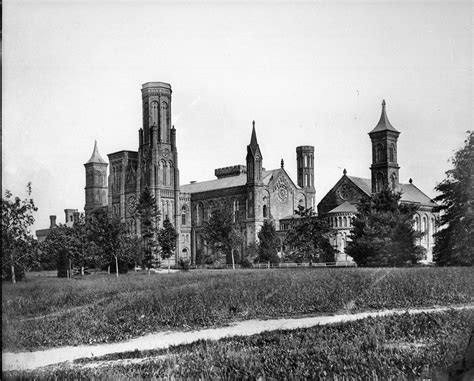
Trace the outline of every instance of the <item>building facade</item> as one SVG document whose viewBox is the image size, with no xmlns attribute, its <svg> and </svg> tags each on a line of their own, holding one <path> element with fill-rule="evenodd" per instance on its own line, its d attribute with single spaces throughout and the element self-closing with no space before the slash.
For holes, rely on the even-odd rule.
<svg viewBox="0 0 474 381">
<path fill-rule="evenodd" d="M 96 143 L 92 156 L 85 165 L 86 176 L 85 199 L 85 213 L 97 208 L 106 207 L 111 215 L 119 216 L 131 234 L 140 234 L 140 221 L 135 211 L 140 195 L 147 186 L 155 197 L 161 217 L 160 224 L 168 218 L 178 232 L 174 262 L 182 258 L 195 262 L 196 258 L 208 254 L 211 249 L 206 243 L 202 235 L 203 224 L 215 209 L 224 208 L 232 210 L 235 224 L 243 239 L 235 257 L 241 257 L 255 246 L 258 232 L 265 219 L 272 219 L 279 231 L 280 219 L 292 214 L 299 204 L 309 208 L 315 206 L 314 169 L 314 147 L 309 145 L 296 147 L 297 167 L 297 184 L 293 182 L 284 168 L 283 158 L 278 168 L 270 170 L 263 169 L 263 155 L 259 147 L 254 121 L 252 128 L 250 142 L 246 149 L 246 164 L 215 169 L 215 180 L 180 185 L 176 131 L 171 124 L 171 85 L 160 82 L 150 82 L 142 85 L 142 127 L 138 131 L 138 151 L 121 151 L 109 154 L 108 175 L 107 179 L 107 164 L 100 155 Z"/>
<path fill-rule="evenodd" d="M 417 243 L 426 249 L 426 262 L 433 262 L 434 233 L 436 233 L 436 222 L 437 214 L 432 211 L 437 204 L 414 185 L 411 178 L 408 184 L 399 183 L 399 168 L 397 154 L 397 146 L 400 133 L 392 125 L 388 119 L 386 109 L 385 99 L 382 103 L 382 110 L 380 120 L 376 126 L 369 134 L 372 144 L 372 151 L 371 178 L 362 178 L 347 175 L 345 168 L 342 177 L 322 199 L 318 205 L 318 213 L 326 217 L 335 231 L 333 245 L 338 251 L 337 259 L 342 260 L 353 260 L 343 252 L 348 242 L 353 219 L 357 213 L 357 206 L 363 198 L 369 198 L 373 194 L 378 192 L 386 186 L 397 192 L 401 192 L 401 202 L 415 204 L 419 207 L 414 219 L 415 229 L 424 233 L 423 237 Z"/>
</svg>

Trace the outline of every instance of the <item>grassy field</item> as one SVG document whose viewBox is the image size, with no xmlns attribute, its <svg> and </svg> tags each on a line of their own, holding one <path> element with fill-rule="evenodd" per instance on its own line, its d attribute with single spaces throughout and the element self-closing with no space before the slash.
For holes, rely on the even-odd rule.
<svg viewBox="0 0 474 381">
<path fill-rule="evenodd" d="M 71 280 L 42 276 L 30 277 L 28 281 L 13 285 L 4 283 L 2 289 L 2 351 L 33 350 L 48 347 L 118 341 L 157 331 L 171 329 L 190 329 L 223 325 L 233 321 L 260 318 L 325 314 L 396 308 L 466 304 L 474 301 L 474 268 L 408 268 L 404 269 L 295 269 L 220 271 L 208 270 L 169 274 L 154 274 L 132 273 L 116 278 L 112 275 L 100 273 Z"/>
<path fill-rule="evenodd" d="M 399 380 L 410 379 L 438 379 L 447 373 L 447 369 L 461 359 L 465 352 L 474 319 L 474 310 L 414 315 L 407 314 L 380 318 L 371 318 L 354 322 L 289 331 L 273 331 L 249 337 L 238 337 L 214 341 L 200 341 L 190 345 L 173 347 L 166 350 L 140 351 L 110 355 L 99 358 L 78 360 L 72 367 L 68 365 L 31 372 L 11 372 L 3 374 L 3 378 L 95 379 L 165 378 L 190 379 L 317 379 L 387 379 Z M 88 367 L 99 362 L 100 367 Z"/>
</svg>

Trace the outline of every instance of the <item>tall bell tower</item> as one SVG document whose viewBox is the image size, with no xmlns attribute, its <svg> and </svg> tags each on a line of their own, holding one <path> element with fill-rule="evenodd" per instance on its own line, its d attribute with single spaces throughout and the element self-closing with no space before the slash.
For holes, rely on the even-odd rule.
<svg viewBox="0 0 474 381">
<path fill-rule="evenodd" d="M 307 208 L 315 208 L 315 193 L 316 193 L 314 185 L 314 146 L 308 146 L 300 146 L 296 147 L 297 163 L 297 185 L 304 189 L 307 197 Z"/>
<path fill-rule="evenodd" d="M 139 133 L 138 165 L 137 190 L 139 196 L 147 186 L 155 197 L 158 209 L 161 213 L 160 226 L 166 218 L 172 223 L 176 230 L 180 232 L 179 195 L 180 190 L 179 181 L 178 156 L 176 141 L 176 131 L 171 122 L 171 108 L 172 92 L 170 84 L 162 82 L 146 82 L 141 88 L 143 120 Z M 179 241 L 177 237 L 176 246 L 176 253 L 179 253 Z"/>
<path fill-rule="evenodd" d="M 383 99 L 382 106 L 382 110 L 380 120 L 376 126 L 369 134 L 372 144 L 372 158 L 371 173 L 372 193 L 377 193 L 387 187 L 395 191 L 399 190 L 399 166 L 397 162 L 397 143 L 400 132 L 394 128 L 388 119 L 386 111 L 386 103 Z"/>
<path fill-rule="evenodd" d="M 102 207 L 106 207 L 108 203 L 108 195 L 107 172 L 108 163 L 102 158 L 98 150 L 97 141 L 95 141 L 93 152 L 89 160 L 84 164 L 86 176 L 85 197 L 85 205 L 84 210 L 86 215 L 96 208 Z"/>
</svg>

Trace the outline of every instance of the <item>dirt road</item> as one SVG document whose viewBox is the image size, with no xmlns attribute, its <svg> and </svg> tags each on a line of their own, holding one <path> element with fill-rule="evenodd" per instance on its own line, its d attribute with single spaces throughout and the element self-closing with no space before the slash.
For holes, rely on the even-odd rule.
<svg viewBox="0 0 474 381">
<path fill-rule="evenodd" d="M 265 331 L 282 330 L 287 330 L 352 321 L 372 317 L 386 316 L 408 312 L 412 314 L 427 312 L 438 312 L 453 309 L 474 309 L 474 305 L 466 305 L 464 306 L 393 310 L 324 316 L 262 320 L 250 320 L 238 322 L 225 327 L 182 332 L 178 331 L 167 331 L 150 334 L 123 342 L 94 345 L 72 346 L 49 349 L 42 351 L 15 353 L 2 353 L 2 363 L 3 371 L 16 370 L 29 370 L 86 357 L 101 356 L 108 354 L 137 350 L 145 350 L 166 348 L 173 345 L 186 344 L 202 339 L 211 340 L 217 340 L 225 337 L 236 336 L 251 336 Z"/>
</svg>

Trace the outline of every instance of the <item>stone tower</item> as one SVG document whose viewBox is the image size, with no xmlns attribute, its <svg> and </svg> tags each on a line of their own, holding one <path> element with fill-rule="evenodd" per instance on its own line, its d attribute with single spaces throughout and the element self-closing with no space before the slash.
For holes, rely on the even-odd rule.
<svg viewBox="0 0 474 381">
<path fill-rule="evenodd" d="M 311 207 L 314 208 L 315 206 L 315 193 L 316 193 L 314 185 L 314 146 L 305 145 L 307 146 L 300 146 L 296 147 L 297 163 L 297 184 L 306 191 L 307 198 L 307 208 Z"/>
<path fill-rule="evenodd" d="M 106 207 L 108 202 L 108 195 L 107 172 L 108 163 L 102 158 L 98 150 L 97 141 L 95 141 L 93 152 L 91 158 L 84 164 L 86 176 L 85 197 L 85 205 L 84 210 L 86 214 L 97 208 Z"/>
<path fill-rule="evenodd" d="M 263 159 L 257 139 L 255 128 L 255 120 L 252 123 L 252 130 L 250 143 L 247 147 L 246 165 L 247 169 L 247 180 L 246 184 L 247 188 L 247 194 L 246 198 L 247 204 L 247 244 L 254 243 L 256 239 L 259 226 L 263 224 L 263 210 L 261 210 L 261 202 L 263 195 L 263 180 L 262 176 L 263 172 L 262 163 Z"/>
<path fill-rule="evenodd" d="M 171 98 L 172 90 L 169 84 L 161 82 L 149 82 L 142 85 L 142 99 L 143 125 L 139 132 L 138 166 L 137 191 L 139 196 L 147 186 L 155 197 L 158 209 L 161 213 L 160 225 L 166 218 L 173 224 L 176 230 L 180 232 L 179 219 L 179 194 L 180 190 L 179 183 L 178 156 L 176 144 L 176 130 L 171 124 Z M 179 251 L 177 238 L 176 253 Z"/>
<path fill-rule="evenodd" d="M 383 99 L 382 106 L 382 111 L 380 119 L 377 125 L 369 134 L 372 144 L 372 158 L 371 173 L 372 193 L 380 192 L 383 188 L 387 186 L 393 190 L 399 190 L 399 166 L 397 163 L 397 142 L 400 132 L 393 127 L 389 121 L 386 112 L 386 103 Z"/>
</svg>

